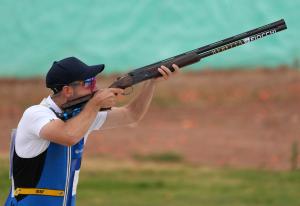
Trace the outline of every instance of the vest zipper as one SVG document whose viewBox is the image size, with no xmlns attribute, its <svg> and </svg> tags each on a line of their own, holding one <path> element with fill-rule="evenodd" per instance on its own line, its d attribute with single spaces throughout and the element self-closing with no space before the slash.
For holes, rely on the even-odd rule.
<svg viewBox="0 0 300 206">
<path fill-rule="evenodd" d="M 69 185 L 70 177 L 71 161 L 71 148 L 72 147 L 68 146 L 68 152 L 66 153 L 68 153 L 67 157 L 68 155 L 67 166 L 67 174 L 66 178 L 65 193 L 64 199 L 63 206 L 67 206 L 68 199 Z"/>
</svg>

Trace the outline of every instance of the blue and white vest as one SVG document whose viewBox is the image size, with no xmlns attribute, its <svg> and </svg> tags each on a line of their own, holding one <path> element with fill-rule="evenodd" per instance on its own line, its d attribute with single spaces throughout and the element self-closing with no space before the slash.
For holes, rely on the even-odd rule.
<svg viewBox="0 0 300 206">
<path fill-rule="evenodd" d="M 13 170 L 13 161 L 15 136 L 17 131 L 13 131 L 12 136 L 11 142 L 10 161 L 10 178 L 12 182 L 10 193 L 6 201 L 5 206 L 71 206 L 75 206 L 76 196 L 76 192 L 79 175 L 80 168 L 81 166 L 82 154 L 84 147 L 84 137 L 76 144 L 72 146 L 67 146 L 61 145 L 54 143 L 50 143 L 46 151 L 46 155 L 40 178 L 35 188 L 32 188 L 37 194 L 30 194 L 26 195 L 22 200 L 17 201 L 15 194 L 15 191 L 19 188 L 15 188 L 14 183 Z M 43 195 L 44 190 L 49 190 L 62 191 L 60 195 Z"/>
</svg>

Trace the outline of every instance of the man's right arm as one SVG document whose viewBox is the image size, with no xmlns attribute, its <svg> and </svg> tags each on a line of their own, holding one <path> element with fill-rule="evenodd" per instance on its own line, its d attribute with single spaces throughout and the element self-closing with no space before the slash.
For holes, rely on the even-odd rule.
<svg viewBox="0 0 300 206">
<path fill-rule="evenodd" d="M 56 119 L 46 124 L 40 131 L 39 136 L 52 142 L 64 145 L 69 146 L 76 144 L 85 134 L 88 130 L 94 121 L 101 107 L 105 108 L 114 106 L 115 102 L 115 94 L 119 94 L 124 91 L 120 89 L 107 89 L 96 93 L 93 98 L 89 101 L 81 112 L 76 116 L 72 118 L 65 122 L 59 119 Z"/>
</svg>

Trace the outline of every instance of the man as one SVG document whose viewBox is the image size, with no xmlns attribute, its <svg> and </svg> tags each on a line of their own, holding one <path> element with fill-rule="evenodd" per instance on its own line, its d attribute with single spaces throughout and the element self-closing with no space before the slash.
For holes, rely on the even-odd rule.
<svg viewBox="0 0 300 206">
<path fill-rule="evenodd" d="M 104 65 L 88 66 L 75 57 L 71 57 L 55 62 L 54 62 L 46 77 L 46 86 L 53 90 L 53 95 L 47 97 L 40 104 L 29 107 L 24 113 L 18 125 L 17 129 L 13 132 L 11 148 L 11 164 L 10 177 L 12 181 L 11 190 L 6 202 L 5 206 L 71 206 L 75 205 L 76 197 L 76 192 L 83 149 L 88 136 L 92 130 L 114 128 L 121 126 L 134 124 L 141 120 L 148 108 L 153 95 L 154 90 L 157 79 L 147 81 L 139 95 L 127 105 L 122 107 L 114 107 L 116 100 L 116 95 L 120 95 L 125 91 L 115 88 L 109 88 L 97 91 L 97 85 L 95 76 L 104 69 Z M 65 121 L 60 118 L 62 113 L 61 106 L 65 103 L 76 98 L 90 94 L 96 91 L 94 95 L 80 112 L 69 119 Z M 161 66 L 158 70 L 164 79 L 168 79 L 172 73 L 168 68 Z M 177 65 L 173 65 L 174 73 L 178 73 L 179 69 Z M 99 112 L 100 108 L 111 108 L 111 110 Z"/>
</svg>

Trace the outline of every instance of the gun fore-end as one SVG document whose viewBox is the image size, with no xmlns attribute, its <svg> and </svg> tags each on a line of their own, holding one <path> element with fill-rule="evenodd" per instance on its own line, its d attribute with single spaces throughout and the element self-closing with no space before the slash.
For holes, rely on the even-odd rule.
<svg viewBox="0 0 300 206">
<path fill-rule="evenodd" d="M 109 88 L 116 88 L 125 89 L 132 86 L 133 85 L 134 85 L 133 77 L 129 74 L 125 74 L 127 75 L 120 77 L 109 86 Z"/>
<path fill-rule="evenodd" d="M 197 62 L 201 59 L 198 54 L 194 52 L 189 52 L 191 53 L 185 53 L 187 54 L 178 57 L 173 60 L 169 60 L 166 64 L 162 64 L 167 67 L 173 72 L 174 72 L 174 67 L 173 69 L 172 65 L 175 64 L 181 68 L 182 68 L 189 65 L 193 64 Z"/>
</svg>

